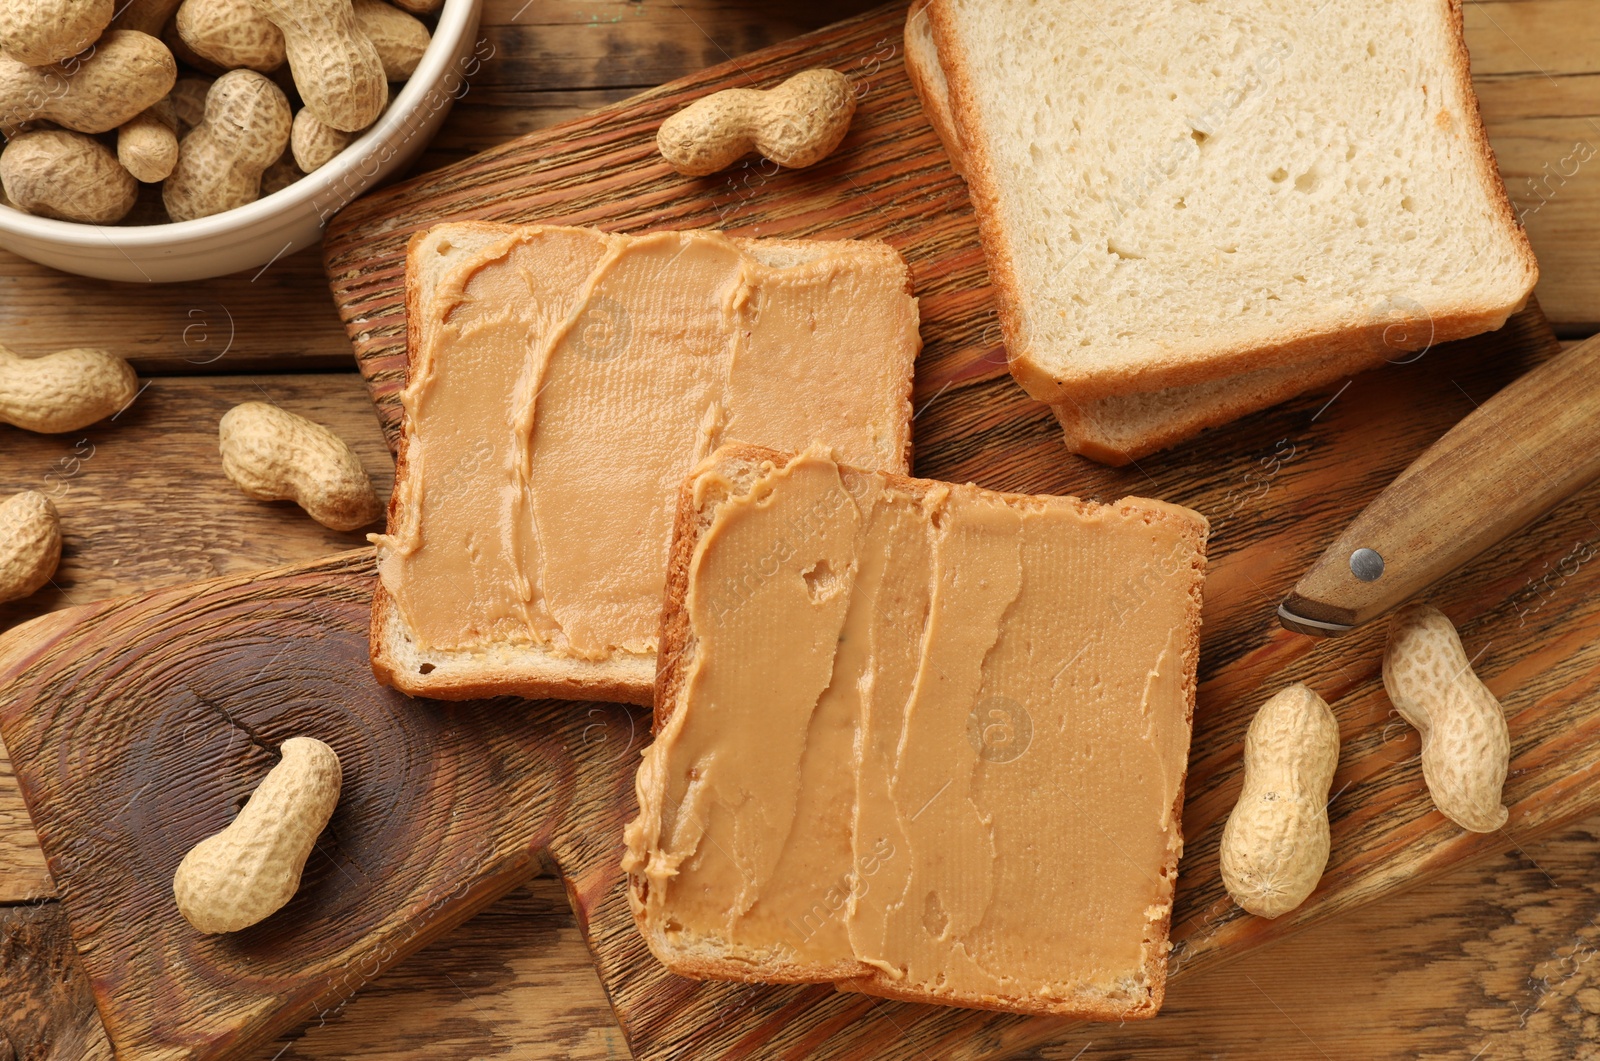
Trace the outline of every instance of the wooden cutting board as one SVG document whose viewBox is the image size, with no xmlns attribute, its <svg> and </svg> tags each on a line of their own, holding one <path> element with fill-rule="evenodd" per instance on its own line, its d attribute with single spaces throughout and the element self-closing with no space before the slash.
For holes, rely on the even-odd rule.
<svg viewBox="0 0 1600 1061">
<path fill-rule="evenodd" d="M 375 565 L 370 548 L 275 572 L 225 579 L 49 614 L 0 637 L 0 724 L 108 1033 L 120 1059 L 236 1057 L 313 1017 L 332 1015 L 370 978 L 527 880 L 546 855 L 591 868 L 588 881 L 568 873 L 572 893 L 593 907 L 610 886 L 617 842 L 631 791 L 630 766 L 647 739 L 645 716 L 621 705 L 487 701 L 448 707 L 408 698 L 376 684 L 368 668 L 366 631 Z M 317 736 L 338 750 L 345 775 L 340 803 L 288 908 L 259 926 L 228 936 L 203 937 L 184 922 L 172 899 L 172 874 L 188 847 L 225 825 L 276 759 L 276 747 L 293 735 Z"/>
<path fill-rule="evenodd" d="M 634 813 L 631 774 L 646 737 L 646 714 L 624 706 L 507 700 L 460 704 L 413 701 L 374 684 L 367 668 L 367 610 L 374 578 L 368 549 L 324 561 L 49 614 L 0 638 L 0 726 L 109 1035 L 123 1060 L 238 1057 L 282 1032 L 336 1012 L 362 984 L 519 884 L 542 858 L 560 870 L 624 1032 L 640 1058 L 999 1058 L 1060 1033 L 1063 1022 L 838 995 L 829 989 L 698 983 L 664 973 L 633 930 L 619 865 L 621 825 Z M 1271 607 L 1332 534 L 1413 457 L 1473 405 L 1558 348 L 1535 306 L 1496 335 L 1445 347 L 1213 433 L 1180 454 L 1124 471 L 1090 470 L 1063 459 L 1050 416 L 1028 407 L 1003 380 L 971 388 L 923 417 L 919 472 L 1011 488 L 1116 496 L 1134 489 L 1194 505 L 1215 521 L 1175 923 L 1174 979 L 1600 809 L 1600 572 L 1593 488 L 1440 586 L 1433 599 L 1457 621 L 1479 671 L 1506 706 L 1513 736 L 1509 826 L 1497 835 L 1464 834 L 1433 811 L 1419 773 L 1416 735 L 1394 715 L 1380 685 L 1381 624 L 1329 643 L 1278 630 Z M 1308 681 L 1335 705 L 1344 744 L 1332 802 L 1333 853 L 1320 889 L 1299 911 L 1272 923 L 1240 913 L 1218 880 L 1216 843 L 1239 786 L 1239 745 L 1255 707 L 1292 680 Z M 270 748 L 298 733 L 333 742 L 348 768 L 344 797 L 293 903 L 263 924 L 233 937 L 203 938 L 186 927 L 171 900 L 171 875 L 187 847 L 222 826 L 272 762 Z"/>
<path fill-rule="evenodd" d="M 908 258 L 921 300 L 926 347 L 917 371 L 917 473 L 1003 489 L 1113 498 L 1132 492 L 1190 504 L 1214 526 L 1172 966 L 1176 978 L 1599 808 L 1600 565 L 1593 565 L 1600 489 L 1588 491 L 1436 589 L 1432 599 L 1451 615 L 1511 719 L 1515 758 L 1507 788 L 1512 820 L 1502 835 L 1465 835 L 1432 810 L 1419 774 L 1416 735 L 1393 714 L 1378 679 L 1381 627 L 1322 643 L 1280 631 L 1271 609 L 1327 542 L 1389 480 L 1469 409 L 1557 348 L 1536 305 L 1496 335 L 1436 349 L 1237 423 L 1126 469 L 1109 470 L 1066 455 L 1051 417 L 1008 379 L 968 200 L 911 94 L 898 56 L 902 11 L 892 7 L 745 58 L 361 201 L 339 218 L 326 245 L 333 287 L 391 438 L 404 363 L 401 253 L 409 233 L 443 219 L 546 220 L 636 230 L 707 225 L 743 234 L 885 237 Z M 449 706 L 408 701 L 372 684 L 365 665 L 365 607 L 372 579 L 368 552 L 251 578 L 224 580 L 45 617 L 0 639 L 0 723 L 109 1032 L 124 1058 L 228 1057 L 338 1005 L 355 987 L 516 884 L 542 852 L 558 863 L 622 1026 L 639 1057 L 997 1058 L 1060 1032 L 1062 1023 L 840 995 L 829 989 L 692 983 L 663 973 L 631 926 L 617 862 L 644 716 L 620 707 L 510 701 Z M 1321 888 L 1302 909 L 1274 923 L 1243 915 L 1226 899 L 1215 866 L 1220 827 L 1239 789 L 1239 744 L 1256 705 L 1292 680 L 1305 680 L 1335 704 L 1345 742 L 1332 805 L 1333 853 Z M 271 761 L 265 747 L 301 731 L 329 737 L 352 765 L 345 799 L 294 903 L 267 923 L 232 940 L 199 940 L 169 902 L 171 874 L 186 846 L 222 825 Z M 767 84 L 819 63 L 856 77 L 862 106 L 842 153 L 812 171 L 778 172 L 755 161 L 713 179 L 679 179 L 656 160 L 650 140 L 660 119 L 690 97 L 731 84 Z"/>
</svg>

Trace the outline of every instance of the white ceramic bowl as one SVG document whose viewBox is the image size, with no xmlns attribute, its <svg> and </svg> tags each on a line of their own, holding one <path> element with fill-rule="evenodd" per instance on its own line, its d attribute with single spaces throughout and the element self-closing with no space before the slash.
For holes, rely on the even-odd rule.
<svg viewBox="0 0 1600 1061">
<path fill-rule="evenodd" d="M 388 175 L 413 161 L 437 132 L 455 99 L 463 94 L 487 57 L 477 38 L 481 0 L 446 0 L 430 45 L 410 80 L 405 83 L 378 122 L 331 162 L 283 190 L 240 208 L 197 220 L 148 226 L 97 226 L 36 217 L 0 205 L 0 247 L 46 265 L 85 276 L 138 283 L 187 281 L 256 268 L 320 241 L 322 227 L 337 211 Z"/>
</svg>

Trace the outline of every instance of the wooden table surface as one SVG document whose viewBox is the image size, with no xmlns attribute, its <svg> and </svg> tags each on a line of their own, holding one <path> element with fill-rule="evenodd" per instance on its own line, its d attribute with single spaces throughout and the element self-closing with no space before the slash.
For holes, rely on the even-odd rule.
<svg viewBox="0 0 1600 1061">
<path fill-rule="evenodd" d="M 314 253 L 279 261 L 264 271 L 195 284 L 138 288 L 68 277 L 0 251 L 0 342 L 26 352 L 101 345 L 132 358 L 148 387 L 118 421 L 54 439 L 0 427 L 0 497 L 26 487 L 50 492 L 65 519 L 66 555 L 54 589 L 0 609 L 0 630 L 39 613 L 95 599 L 315 557 L 359 545 L 361 537 L 325 531 L 290 506 L 251 503 L 226 483 L 216 455 L 215 422 L 231 404 L 264 397 L 331 426 L 352 442 L 385 492 L 393 469 Z M 1091 1027 L 1032 1055 L 1037 1058 L 1600 1058 L 1600 894 L 1600 817 L 1429 883 L 1176 986 L 1155 1022 Z M 558 882 L 542 876 L 363 991 L 340 1010 L 262 1053 L 264 1059 L 623 1058 L 627 1055 Z M 844 0 L 775 3 L 758 0 L 485 0 L 483 35 L 495 50 L 421 165 L 431 167 L 874 5 Z M 1600 204 L 1600 11 L 1594 0 L 1468 0 L 1466 15 L 1476 82 L 1499 161 L 1542 264 L 1541 304 L 1563 338 L 1582 338 L 1600 326 L 1600 272 L 1593 268 Z M 25 811 L 0 750 L 0 1060 L 109 1058 L 103 1033 L 81 1004 L 86 991 Z M 1540 607 L 1561 608 L 1561 575 L 1553 570 L 1531 599 Z M 883 1056 L 928 1056 L 889 1033 Z"/>
</svg>

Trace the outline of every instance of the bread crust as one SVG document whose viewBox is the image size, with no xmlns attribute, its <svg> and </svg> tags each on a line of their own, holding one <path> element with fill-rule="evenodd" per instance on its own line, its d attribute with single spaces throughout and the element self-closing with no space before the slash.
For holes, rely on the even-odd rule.
<svg viewBox="0 0 1600 1061">
<path fill-rule="evenodd" d="M 687 605 L 688 579 L 694 551 L 699 539 L 698 516 L 694 484 L 698 469 L 680 485 L 675 512 L 663 607 L 658 632 L 657 670 L 652 700 L 652 735 L 656 735 L 668 720 L 682 695 L 689 665 L 694 658 L 686 653 L 691 643 L 692 626 Z"/>
<path fill-rule="evenodd" d="M 397 655 L 405 637 L 404 624 L 395 603 L 379 581 L 374 590 L 369 655 L 375 679 L 410 696 L 447 701 L 476 700 L 510 696 L 528 699 L 558 699 L 614 702 L 650 706 L 651 686 L 647 679 L 635 682 L 588 674 L 559 677 L 541 676 L 536 670 L 541 662 L 535 657 L 512 664 L 474 652 L 429 650 L 427 656 L 440 662 L 426 675 L 402 663 Z M 536 645 L 519 650 L 531 654 L 540 652 Z M 650 663 L 641 657 L 640 664 Z"/>
<path fill-rule="evenodd" d="M 1030 395 L 1051 405 L 1069 399 L 1084 402 L 1112 396 L 1204 382 L 1257 369 L 1325 359 L 1353 348 L 1384 352 L 1388 321 L 1349 321 L 1324 329 L 1303 329 L 1235 347 L 1184 352 L 1140 365 L 1090 371 L 1060 379 L 1032 356 L 1027 336 L 1027 310 L 1021 279 L 1013 257 L 1000 192 L 1001 182 L 981 134 L 971 63 L 949 11 L 950 0 L 927 0 L 925 7 L 950 93 L 949 105 L 956 138 L 965 155 L 963 164 L 997 301 L 997 309 L 1012 374 Z M 1471 82 L 1470 65 L 1464 39 L 1461 0 L 1432 0 L 1445 6 L 1452 33 L 1454 87 L 1463 99 L 1464 132 L 1473 143 L 1477 177 L 1491 198 L 1526 272 L 1522 295 L 1513 306 L 1453 305 L 1430 310 L 1433 343 L 1446 342 L 1497 329 L 1526 301 L 1538 278 L 1538 264 L 1504 188 Z"/>
<path fill-rule="evenodd" d="M 1099 430 L 1081 408 L 1065 403 L 1050 406 L 1063 428 L 1069 449 L 1111 466 L 1120 466 L 1244 414 L 1273 406 L 1304 393 L 1329 386 L 1343 377 L 1381 368 L 1385 360 L 1407 363 L 1405 358 L 1367 360 L 1357 357 L 1345 362 L 1338 361 L 1306 367 L 1304 379 L 1276 390 L 1266 387 L 1264 398 L 1235 402 L 1237 412 L 1208 408 L 1197 414 L 1175 418 L 1123 445 Z M 1522 336 L 1503 340 L 1508 348 L 1521 342 L 1542 343 L 1551 335 L 1535 297 L 1530 295 L 1527 303 L 1498 330 L 1454 341 L 1450 349 L 1440 351 L 1438 356 L 1481 356 L 1485 345 L 1500 342 L 1490 337 L 1505 332 Z"/>
<path fill-rule="evenodd" d="M 865 963 L 809 964 L 722 956 L 702 947 L 690 952 L 667 943 L 663 930 L 651 924 L 641 894 L 644 880 L 631 875 L 628 892 L 635 923 L 656 957 L 674 973 L 699 979 L 781 983 L 834 982 L 836 989 L 900 1000 L 1102 1021 L 1145 1019 L 1156 1015 L 1164 998 L 1171 903 L 1163 920 L 1151 924 L 1156 949 L 1143 968 L 1148 995 L 1122 1003 L 1100 994 L 1063 1000 L 964 994 L 943 994 L 902 987 L 881 970 Z M 792 456 L 756 446 L 730 442 L 717 450 L 686 481 L 679 492 L 660 633 L 653 733 L 666 724 L 684 697 L 695 648 L 687 598 L 691 564 L 700 536 L 716 506 L 729 494 L 696 492 L 695 479 L 710 468 L 729 470 L 723 477 L 731 483 L 759 474 L 763 464 L 783 465 Z M 1196 575 L 1191 582 L 1183 668 L 1186 725 L 1192 726 L 1196 691 L 1201 602 L 1207 521 L 1199 514 L 1175 505 L 1126 497 L 1117 506 L 1139 503 L 1145 518 L 1180 521 L 1194 540 Z M 1162 878 L 1174 889 L 1181 846 L 1181 822 L 1187 769 L 1178 782 L 1171 816 L 1177 830 L 1163 865 Z M 931 489 L 970 489 L 896 474 L 877 473 L 890 488 L 920 497 Z M 1001 493 L 1007 503 L 1034 504 L 1034 495 Z M 834 972 L 841 964 L 855 967 Z"/>
<path fill-rule="evenodd" d="M 1521 219 L 1509 197 L 1487 129 L 1482 119 L 1481 104 L 1472 82 L 1470 56 L 1465 38 L 1463 0 L 1442 0 L 1448 8 L 1453 32 L 1452 49 L 1455 55 L 1456 87 L 1463 101 L 1463 114 L 1468 134 L 1478 149 L 1474 157 L 1478 164 L 1476 172 L 1486 193 L 1513 237 L 1518 254 L 1528 274 L 1527 287 L 1522 299 L 1510 313 L 1519 312 L 1527 303 L 1539 276 L 1539 267 Z"/>
<path fill-rule="evenodd" d="M 1160 422 L 1124 442 L 1102 428 L 1089 407 L 1069 400 L 1049 406 L 1062 428 L 1068 450 L 1109 466 L 1122 467 L 1149 454 L 1182 442 L 1208 430 L 1323 387 L 1341 379 L 1381 366 L 1386 358 L 1362 350 L 1352 356 L 1309 364 L 1282 380 L 1268 383 L 1258 390 L 1240 385 L 1235 393 L 1196 408 L 1178 408 Z"/>
<path fill-rule="evenodd" d="M 936 52 L 929 54 L 929 44 L 922 32 L 928 25 L 926 10 L 930 0 L 914 0 L 908 11 L 904 40 L 904 65 L 913 88 L 936 135 L 945 149 L 955 173 L 965 181 L 962 145 L 948 107 L 948 91 Z"/>
</svg>

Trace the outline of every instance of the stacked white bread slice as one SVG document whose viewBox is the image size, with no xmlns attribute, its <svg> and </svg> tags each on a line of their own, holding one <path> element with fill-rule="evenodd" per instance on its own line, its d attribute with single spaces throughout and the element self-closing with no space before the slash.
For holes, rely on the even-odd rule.
<svg viewBox="0 0 1600 1061">
<path fill-rule="evenodd" d="M 412 695 L 457 699 L 507 695 L 650 702 L 655 673 L 657 630 L 676 490 L 684 475 L 714 447 L 729 439 L 797 449 L 821 440 L 865 466 L 898 472 L 909 470 L 912 371 L 920 346 L 917 309 L 905 263 L 882 242 L 731 239 L 715 232 L 667 232 L 632 237 L 579 228 L 455 223 L 438 226 L 412 240 L 407 262 L 408 361 L 401 440 L 387 534 L 375 536 L 381 578 L 373 610 L 372 663 L 378 679 Z"/>
<path fill-rule="evenodd" d="M 1525 301 L 1537 278 L 1537 265 L 1504 191 L 1472 88 L 1458 0 L 1322 0 L 1309 6 L 1248 0 L 1081 0 L 1045 5 L 1018 0 L 919 0 L 907 20 L 906 62 L 925 109 L 972 193 L 1013 375 L 1032 396 L 1053 406 L 1074 452 L 1120 464 L 1226 421 L 1419 349 L 1498 328 Z"/>
<path fill-rule="evenodd" d="M 653 953 L 673 971 L 690 977 L 775 982 L 834 982 L 840 989 L 924 1002 L 1112 1020 L 1152 1017 L 1162 1003 L 1193 703 L 1207 522 L 1189 509 L 1136 497 L 1101 505 L 1068 497 L 1022 496 L 847 467 L 818 447 L 796 455 L 729 444 L 699 466 L 681 491 L 663 616 L 654 739 L 636 778 L 641 814 L 625 831 L 632 910 Z"/>
</svg>

